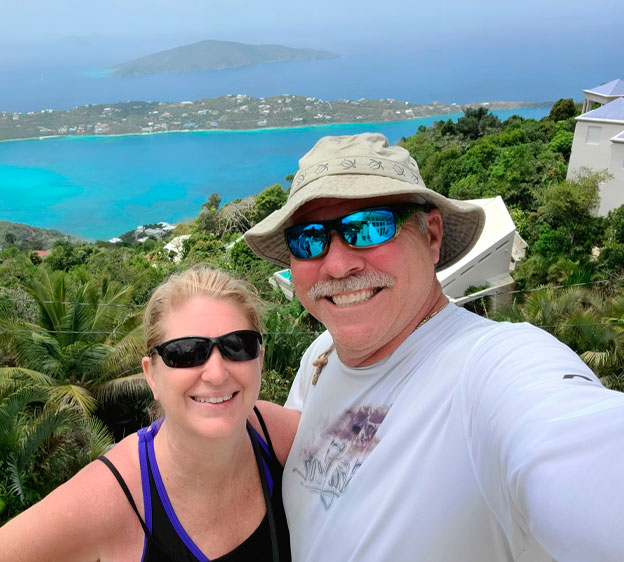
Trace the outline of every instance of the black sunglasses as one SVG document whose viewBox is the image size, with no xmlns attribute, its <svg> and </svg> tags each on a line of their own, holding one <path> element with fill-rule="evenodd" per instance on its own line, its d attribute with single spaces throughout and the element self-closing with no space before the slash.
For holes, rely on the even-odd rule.
<svg viewBox="0 0 624 562">
<path fill-rule="evenodd" d="M 324 255 L 328 250 L 331 230 L 336 231 L 346 244 L 354 248 L 368 248 L 380 245 L 390 241 L 397 235 L 405 221 L 417 211 L 429 212 L 432 208 L 427 205 L 409 204 L 387 206 L 362 209 L 330 220 L 310 222 L 297 224 L 284 230 L 287 245 L 292 255 L 299 260 L 305 260 L 318 258 Z"/>
<path fill-rule="evenodd" d="M 196 336 L 183 337 L 170 340 L 153 347 L 147 354 L 151 357 L 155 352 L 159 354 L 166 366 L 174 368 L 188 368 L 201 365 L 207 361 L 214 347 L 217 346 L 223 358 L 232 361 L 247 361 L 259 357 L 262 341 L 262 337 L 259 332 L 251 330 L 240 330 L 221 335 L 213 338 Z"/>
</svg>

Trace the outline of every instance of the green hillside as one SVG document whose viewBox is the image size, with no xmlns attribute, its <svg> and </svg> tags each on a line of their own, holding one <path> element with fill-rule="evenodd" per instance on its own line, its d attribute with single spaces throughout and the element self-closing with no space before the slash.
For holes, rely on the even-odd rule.
<svg viewBox="0 0 624 562">
<path fill-rule="evenodd" d="M 0 220 L 0 248 L 4 248 L 15 245 L 23 249 L 28 249 L 45 250 L 50 249 L 56 240 L 61 240 L 78 242 L 78 238 L 53 229 L 40 228 L 23 224 Z"/>
</svg>

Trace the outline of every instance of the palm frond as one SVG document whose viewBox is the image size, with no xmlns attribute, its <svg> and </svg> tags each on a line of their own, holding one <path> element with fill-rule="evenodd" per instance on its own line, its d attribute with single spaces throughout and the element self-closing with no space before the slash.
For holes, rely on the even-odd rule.
<svg viewBox="0 0 624 562">
<path fill-rule="evenodd" d="M 16 466 L 20 472 L 24 470 L 29 461 L 35 457 L 38 450 L 52 437 L 61 429 L 64 430 L 79 423 L 80 417 L 75 411 L 65 409 L 63 410 L 44 410 L 38 417 L 33 420 L 33 425 L 31 430 L 27 432 L 22 442 L 18 456 L 16 460 Z"/>
<path fill-rule="evenodd" d="M 87 451 L 89 460 L 94 460 L 108 451 L 114 443 L 113 436 L 101 420 L 92 416 L 91 417 L 80 420 L 79 426 L 85 433 L 87 437 Z"/>
<path fill-rule="evenodd" d="M 116 343 L 112 352 L 107 358 L 102 367 L 103 372 L 107 375 L 107 379 L 119 377 L 128 373 L 136 372 L 140 367 L 140 363 L 141 359 L 144 354 L 144 347 L 142 326 L 136 328 Z"/>
<path fill-rule="evenodd" d="M 131 375 L 117 378 L 109 381 L 98 386 L 95 392 L 97 399 L 103 401 L 112 400 L 122 395 L 127 395 L 141 397 L 149 394 L 150 390 L 143 373 L 138 373 Z"/>
<path fill-rule="evenodd" d="M 82 341 L 80 347 L 76 349 L 77 352 L 74 357 L 75 365 L 78 378 L 85 383 L 89 381 L 95 381 L 102 370 L 109 356 L 115 351 L 110 345 L 100 344 L 86 345 Z"/>
<path fill-rule="evenodd" d="M 84 386 L 72 384 L 56 385 L 51 391 L 51 401 L 60 408 L 68 408 L 76 410 L 87 416 L 91 414 L 97 406 L 97 401 Z"/>
<path fill-rule="evenodd" d="M 78 341 L 87 342 L 101 341 L 105 337 L 100 334 L 94 334 L 92 329 L 93 307 L 88 304 L 85 300 L 84 291 L 84 285 L 78 289 L 78 291 L 74 298 L 75 302 L 68 306 L 66 315 L 62 318 L 62 328 L 67 334 L 67 343 L 74 343 Z"/>
<path fill-rule="evenodd" d="M 46 329 L 56 331 L 60 330 L 62 322 L 67 310 L 67 292 L 65 280 L 65 274 L 62 272 L 57 272 L 50 274 L 44 269 L 39 269 L 39 279 L 33 279 L 25 285 L 26 289 L 35 300 L 41 312 L 42 318 L 42 324 Z"/>
<path fill-rule="evenodd" d="M 132 286 L 127 286 L 121 287 L 105 278 L 101 283 L 99 293 L 96 297 L 96 302 L 100 305 L 95 308 L 95 312 L 93 319 L 92 329 L 96 331 L 113 331 L 123 320 L 128 313 L 126 306 L 130 303 L 134 289 Z"/>
<path fill-rule="evenodd" d="M 19 502 L 23 505 L 26 503 L 26 494 L 20 471 L 19 472 L 15 455 L 9 455 L 6 460 L 6 464 L 8 480 L 8 490 L 10 494 L 18 498 Z"/>
<path fill-rule="evenodd" d="M 597 370 L 610 364 L 612 355 L 609 351 L 598 351 L 590 350 L 586 351 L 580 355 L 581 359 L 591 368 Z"/>
<path fill-rule="evenodd" d="M 9 380 L 18 380 L 29 381 L 36 385 L 47 386 L 51 387 L 56 385 L 56 380 L 52 377 L 42 372 L 21 367 L 0 367 L 0 383 Z"/>
<path fill-rule="evenodd" d="M 6 429 L 16 416 L 28 405 L 34 403 L 44 404 L 49 396 L 49 390 L 41 387 L 27 387 L 23 388 L 18 388 L 11 394 L 4 398 L 0 404 L 0 432 Z"/>
</svg>

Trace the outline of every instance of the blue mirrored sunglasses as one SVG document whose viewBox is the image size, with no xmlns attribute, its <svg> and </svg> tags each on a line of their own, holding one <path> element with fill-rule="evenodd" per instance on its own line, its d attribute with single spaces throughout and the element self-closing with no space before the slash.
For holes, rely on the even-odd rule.
<svg viewBox="0 0 624 562">
<path fill-rule="evenodd" d="M 330 220 L 301 223 L 290 227 L 285 230 L 286 243 L 292 255 L 299 260 L 305 260 L 318 258 L 324 255 L 328 250 L 331 230 L 335 230 L 346 244 L 354 248 L 368 248 L 380 245 L 390 241 L 398 234 L 403 223 L 413 214 L 418 211 L 428 212 L 431 208 L 427 205 L 406 204 L 362 209 Z"/>
</svg>

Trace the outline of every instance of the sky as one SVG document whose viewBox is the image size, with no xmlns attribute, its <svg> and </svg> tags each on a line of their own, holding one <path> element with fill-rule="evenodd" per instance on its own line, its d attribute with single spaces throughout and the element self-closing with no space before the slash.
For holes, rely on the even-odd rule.
<svg viewBox="0 0 624 562">
<path fill-rule="evenodd" d="M 316 0 L 312 2 L 285 2 L 281 0 L 57 0 L 0 0 L 0 46 L 13 48 L 3 48 L 1 58 L 22 61 L 32 57 L 52 57 L 61 54 L 72 57 L 91 56 L 96 51 L 104 56 L 124 55 L 137 56 L 203 39 L 217 39 L 256 43 L 280 43 L 295 47 L 327 48 L 348 53 L 374 49 L 381 50 L 409 45 L 425 52 L 441 42 L 467 46 L 466 42 L 496 46 L 512 45 L 558 49 L 570 44 L 586 44 L 591 57 L 597 57 L 611 44 L 622 56 L 624 12 L 624 0 L 530 0 L 503 2 L 499 0 L 440 0 L 432 3 L 415 0 L 393 0 L 389 2 L 374 2 L 367 0 Z"/>
<path fill-rule="evenodd" d="M 270 43 L 327 50 L 370 65 L 371 69 L 417 78 L 421 69 L 421 82 L 433 86 L 430 101 L 423 92 L 421 103 L 448 98 L 443 93 L 462 88 L 472 79 L 505 96 L 492 99 L 512 99 L 517 84 L 535 83 L 533 100 L 544 101 L 572 95 L 581 100 L 583 90 L 617 78 L 624 79 L 624 0 L 511 0 L 458 0 L 373 2 L 369 0 L 319 0 L 305 2 L 269 0 L 0 0 L 0 71 L 13 68 L 48 69 L 56 65 L 91 70 L 107 69 L 141 56 L 206 39 L 230 40 L 253 44 Z"/>
</svg>

